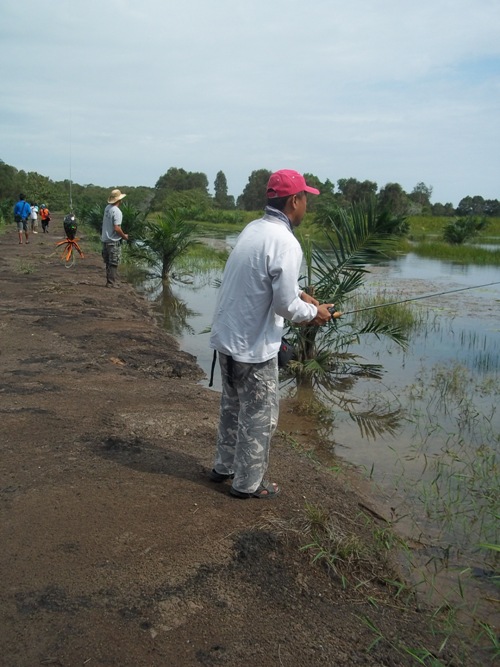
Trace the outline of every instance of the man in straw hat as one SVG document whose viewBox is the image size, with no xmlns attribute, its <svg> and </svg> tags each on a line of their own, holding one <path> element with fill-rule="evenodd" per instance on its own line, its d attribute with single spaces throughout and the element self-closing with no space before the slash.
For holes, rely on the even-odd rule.
<svg viewBox="0 0 500 667">
<path fill-rule="evenodd" d="M 121 255 L 121 239 L 128 240 L 128 234 L 124 233 L 121 226 L 123 215 L 120 209 L 121 202 L 127 194 L 121 193 L 119 189 L 113 189 L 108 199 L 108 204 L 105 209 L 103 218 L 101 238 L 102 244 L 102 254 L 106 267 L 106 287 L 120 287 L 117 283 L 117 273 Z"/>
<path fill-rule="evenodd" d="M 303 176 L 294 170 L 281 170 L 271 175 L 267 188 L 267 205 L 263 217 L 248 224 L 241 233 L 225 267 L 211 330 L 210 346 L 218 352 L 222 379 L 222 396 L 214 466 L 209 475 L 213 482 L 232 480 L 231 495 L 240 498 L 274 498 L 281 492 L 278 485 L 265 479 L 269 456 L 270 442 L 278 421 L 278 352 L 280 348 L 284 318 L 296 324 L 308 323 L 320 326 L 330 321 L 332 304 L 322 304 L 299 288 L 298 282 L 303 252 L 292 230 L 301 223 L 306 211 L 308 193 L 318 195 L 320 191 L 307 185 Z"/>
</svg>

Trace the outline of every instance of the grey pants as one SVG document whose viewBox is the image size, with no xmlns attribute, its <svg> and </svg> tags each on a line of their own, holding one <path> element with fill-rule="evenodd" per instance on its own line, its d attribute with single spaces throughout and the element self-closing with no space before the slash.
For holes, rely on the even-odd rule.
<svg viewBox="0 0 500 667">
<path fill-rule="evenodd" d="M 258 364 L 253 364 L 238 362 L 223 354 L 218 354 L 222 378 L 222 392 L 216 454 L 214 468 L 218 473 L 227 474 L 234 473 L 233 488 L 242 492 L 252 493 L 257 490 L 267 470 L 269 459 L 270 442 L 277 425 L 279 411 L 277 358 Z"/>
<path fill-rule="evenodd" d="M 102 244 L 102 256 L 106 266 L 106 276 L 108 284 L 114 284 L 117 277 L 117 268 L 121 258 L 121 245 L 119 241 L 115 242 L 107 242 Z"/>
</svg>

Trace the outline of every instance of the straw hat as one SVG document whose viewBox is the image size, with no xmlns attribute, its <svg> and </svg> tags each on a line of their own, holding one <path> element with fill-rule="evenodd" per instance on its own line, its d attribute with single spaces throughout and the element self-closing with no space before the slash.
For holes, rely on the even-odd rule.
<svg viewBox="0 0 500 667">
<path fill-rule="evenodd" d="M 113 190 L 112 190 L 109 197 L 107 201 L 108 201 L 109 204 L 114 204 L 126 197 L 128 195 L 121 193 L 120 189 L 115 189 Z"/>
</svg>

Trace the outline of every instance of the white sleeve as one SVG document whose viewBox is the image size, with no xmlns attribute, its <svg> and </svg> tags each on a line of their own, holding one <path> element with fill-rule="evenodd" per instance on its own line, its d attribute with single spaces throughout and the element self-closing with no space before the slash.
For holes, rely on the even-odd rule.
<svg viewBox="0 0 500 667">
<path fill-rule="evenodd" d="M 300 297 L 301 291 L 297 283 L 302 259 L 302 250 L 297 242 L 285 249 L 287 250 L 276 258 L 275 267 L 271 268 L 273 296 L 273 308 L 277 314 L 294 323 L 307 322 L 315 318 L 317 313 L 317 306 L 304 302 Z"/>
</svg>

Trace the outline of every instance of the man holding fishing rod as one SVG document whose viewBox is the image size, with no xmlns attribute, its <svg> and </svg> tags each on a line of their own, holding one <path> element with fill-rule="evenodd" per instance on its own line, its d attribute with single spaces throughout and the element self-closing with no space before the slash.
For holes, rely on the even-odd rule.
<svg viewBox="0 0 500 667">
<path fill-rule="evenodd" d="M 333 318 L 333 304 L 322 304 L 299 288 L 298 281 L 302 259 L 302 250 L 292 231 L 303 221 L 307 206 L 307 193 L 318 195 L 320 191 L 307 185 L 303 176 L 293 170 L 281 170 L 272 174 L 267 185 L 267 205 L 263 217 L 248 224 L 239 236 L 226 264 L 218 297 L 211 331 L 210 346 L 218 352 L 222 378 L 222 395 L 214 466 L 209 476 L 214 483 L 232 479 L 231 495 L 238 498 L 274 498 L 281 492 L 278 485 L 265 480 L 269 459 L 270 442 L 278 421 L 278 352 L 280 348 L 284 318 L 296 324 L 307 323 L 322 326 Z"/>
<path fill-rule="evenodd" d="M 113 189 L 108 198 L 106 207 L 103 216 L 101 238 L 102 244 L 102 255 L 106 268 L 106 287 L 113 288 L 118 288 L 119 284 L 117 283 L 118 267 L 121 257 L 121 240 L 128 240 L 128 235 L 122 229 L 122 223 L 123 215 L 120 209 L 121 203 L 127 194 L 121 193 L 119 189 Z"/>
</svg>

